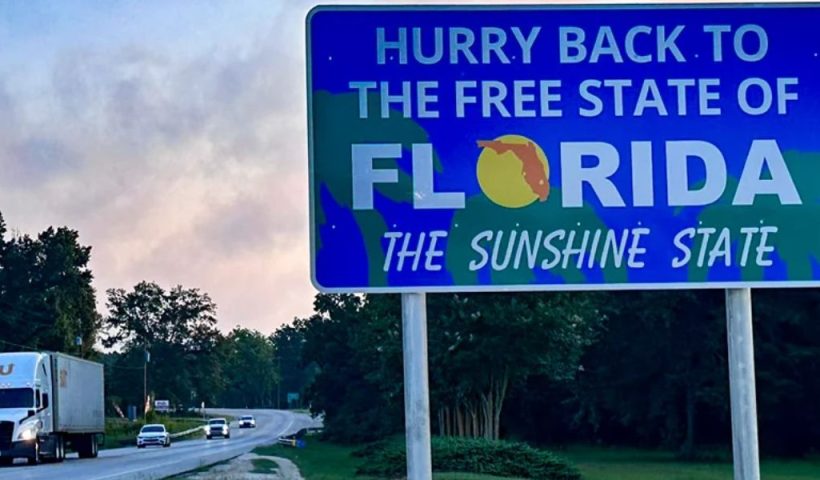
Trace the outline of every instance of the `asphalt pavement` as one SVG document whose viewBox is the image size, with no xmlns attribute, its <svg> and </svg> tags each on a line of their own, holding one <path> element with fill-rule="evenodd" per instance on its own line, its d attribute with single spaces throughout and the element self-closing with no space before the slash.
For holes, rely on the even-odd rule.
<svg viewBox="0 0 820 480">
<path fill-rule="evenodd" d="M 210 414 L 239 417 L 244 414 L 254 415 L 257 420 L 257 429 L 239 429 L 235 422 L 231 426 L 231 439 L 221 439 L 177 441 L 169 448 L 156 447 L 141 449 L 135 447 L 102 450 L 98 458 L 81 460 L 72 452 L 63 463 L 32 466 L 18 464 L 8 467 L 0 467 L 0 480 L 149 480 L 160 479 L 232 458 L 250 451 L 258 446 L 272 444 L 280 436 L 292 434 L 303 428 L 320 426 L 306 414 L 275 410 L 208 410 Z"/>
</svg>

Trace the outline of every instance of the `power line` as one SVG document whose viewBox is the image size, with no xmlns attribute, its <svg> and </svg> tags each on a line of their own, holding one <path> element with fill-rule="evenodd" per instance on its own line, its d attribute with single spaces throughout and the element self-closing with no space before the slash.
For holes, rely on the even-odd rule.
<svg viewBox="0 0 820 480">
<path fill-rule="evenodd" d="M 0 343 L 2 343 L 16 347 L 18 347 L 23 348 L 29 350 L 39 350 L 39 348 L 28 345 L 24 345 L 18 344 L 4 340 L 0 339 Z"/>
<path fill-rule="evenodd" d="M 41 350 L 40 348 L 28 345 L 19 344 L 5 340 L 0 339 L 0 343 L 4 344 L 9 345 L 27 350 L 36 351 Z M 134 367 L 127 367 L 115 365 L 105 365 L 106 368 L 111 368 L 123 370 L 142 370 L 144 366 Z"/>
<path fill-rule="evenodd" d="M 134 367 L 127 367 L 112 365 L 106 365 L 107 368 L 111 368 L 123 370 L 143 370 L 144 366 Z"/>
</svg>

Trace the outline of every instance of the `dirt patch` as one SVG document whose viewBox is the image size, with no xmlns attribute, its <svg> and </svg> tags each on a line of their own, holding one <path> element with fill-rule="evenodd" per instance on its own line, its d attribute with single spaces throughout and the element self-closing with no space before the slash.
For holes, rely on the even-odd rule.
<svg viewBox="0 0 820 480">
<path fill-rule="evenodd" d="M 186 476 L 184 480 L 304 480 L 296 466 L 289 460 L 276 457 L 265 456 L 249 453 L 236 458 L 226 463 L 217 465 L 205 472 L 200 472 Z"/>
</svg>

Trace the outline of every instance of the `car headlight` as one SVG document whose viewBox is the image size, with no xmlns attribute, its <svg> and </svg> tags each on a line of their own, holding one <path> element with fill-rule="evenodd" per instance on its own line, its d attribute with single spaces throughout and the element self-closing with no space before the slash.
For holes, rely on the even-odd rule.
<svg viewBox="0 0 820 480">
<path fill-rule="evenodd" d="M 28 441 L 32 440 L 36 438 L 38 433 L 42 426 L 42 421 L 38 420 L 39 421 L 26 423 L 22 425 L 20 431 L 18 435 L 18 439 L 24 441 Z"/>
<path fill-rule="evenodd" d="M 209 434 L 211 429 L 210 430 L 210 426 L 206 426 L 205 425 L 204 430 L 206 433 L 207 434 Z"/>
</svg>

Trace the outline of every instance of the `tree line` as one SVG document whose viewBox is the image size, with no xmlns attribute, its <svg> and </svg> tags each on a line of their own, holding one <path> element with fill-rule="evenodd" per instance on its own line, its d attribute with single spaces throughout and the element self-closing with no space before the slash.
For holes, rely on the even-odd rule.
<svg viewBox="0 0 820 480">
<path fill-rule="evenodd" d="M 676 291 L 470 294 L 428 294 L 428 321 L 431 412 L 434 433 L 449 436 L 522 439 L 534 444 L 556 445 L 582 442 L 677 449 L 682 457 L 694 458 L 716 449 L 730 452 L 731 441 L 724 292 L 715 290 Z M 315 363 L 320 371 L 306 392 L 314 410 L 325 414 L 326 435 L 341 442 L 371 441 L 403 431 L 403 403 L 400 300 L 397 295 L 318 295 L 315 299 L 315 314 L 290 326 L 305 337 L 301 363 Z M 820 322 L 820 289 L 784 290 L 756 290 L 753 296 L 760 440 L 765 454 L 801 455 L 815 450 L 820 441 Z"/>
<path fill-rule="evenodd" d="M 685 458 L 698 456 L 700 449 L 729 446 L 731 430 L 723 291 L 694 291 L 450 294 L 428 295 L 428 322 L 431 405 L 434 433 L 445 436 L 522 439 L 534 444 L 596 443 L 677 448 Z M 403 430 L 403 401 L 400 298 L 396 295 L 316 295 L 313 314 L 282 326 L 271 335 L 241 328 L 223 334 L 217 328 L 217 307 L 207 293 L 180 286 L 166 288 L 151 282 L 105 292 L 106 314 L 99 314 L 89 266 L 91 248 L 80 243 L 78 232 L 67 228 L 49 228 L 34 237 L 10 233 L 0 217 L 0 350 L 56 350 L 102 361 L 106 366 L 106 403 L 111 411 L 131 405 L 142 406 L 146 353 L 150 354 L 147 371 L 149 393 L 180 406 L 270 407 L 307 406 L 324 415 L 327 436 L 341 442 L 361 442 L 387 437 Z M 820 289 L 756 290 L 753 295 L 760 436 L 763 452 L 796 455 L 813 452 L 820 439 Z"/>
<path fill-rule="evenodd" d="M 197 289 L 178 286 L 166 289 L 153 282 L 142 282 L 129 289 L 114 288 L 105 292 L 106 315 L 97 312 L 97 299 L 90 267 L 91 247 L 81 244 L 78 232 L 67 227 L 49 228 L 35 236 L 10 233 L 0 213 L 0 352 L 38 350 L 59 351 L 102 362 L 106 368 L 106 404 L 110 414 L 125 412 L 130 404 L 142 411 L 145 400 L 144 384 L 147 370 L 147 390 L 151 398 L 169 400 L 172 405 L 188 408 L 205 404 L 229 407 L 266 407 L 287 406 L 287 394 L 300 391 L 303 374 L 295 368 L 293 342 L 281 334 L 269 335 L 239 327 L 225 334 L 217 330 L 217 307 L 208 294 Z M 280 374 L 281 365 L 290 368 L 285 379 Z"/>
</svg>

